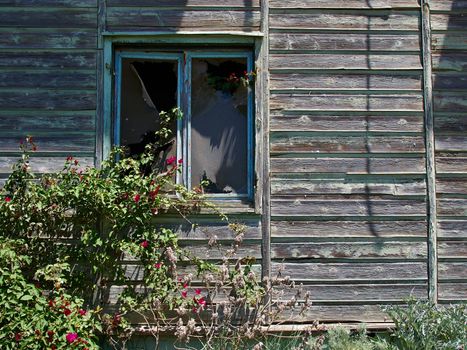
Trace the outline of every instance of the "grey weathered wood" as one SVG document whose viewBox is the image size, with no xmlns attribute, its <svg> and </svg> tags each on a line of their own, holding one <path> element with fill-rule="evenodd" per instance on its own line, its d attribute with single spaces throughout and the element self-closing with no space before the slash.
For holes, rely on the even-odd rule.
<svg viewBox="0 0 467 350">
<path fill-rule="evenodd" d="M 155 8 L 117 8 L 107 7 L 107 28 L 110 30 L 148 30 L 160 28 L 193 28 L 197 30 L 203 29 L 207 30 L 241 28 L 249 28 L 258 30 L 260 26 L 260 15 L 259 11 L 252 11 L 248 12 L 242 11 L 232 11 L 228 10 L 216 11 L 196 10 L 198 11 L 170 10 L 162 10 Z"/>
<path fill-rule="evenodd" d="M 270 62 L 270 67 L 272 70 L 289 69 L 309 69 L 318 70 L 325 69 L 348 70 L 346 69 L 359 70 L 416 70 L 422 68 L 419 55 L 412 54 L 406 55 L 400 55 L 396 53 L 384 54 L 339 53 L 333 54 L 328 53 L 316 54 L 307 54 L 290 53 L 286 54 L 277 54 L 271 55 Z M 459 58 L 454 57 L 455 62 L 459 62 Z"/>
<path fill-rule="evenodd" d="M 275 173 L 334 173 L 357 174 L 397 174 L 401 173 L 416 174 L 425 174 L 425 162 L 423 158 L 271 158 L 271 171 Z M 452 165 L 462 171 L 467 165 L 467 157 L 461 170 L 458 164 Z"/>
<path fill-rule="evenodd" d="M 433 50 L 460 50 L 464 51 L 467 47 L 467 37 L 465 32 L 446 32 L 442 33 L 432 33 L 432 46 Z"/>
<path fill-rule="evenodd" d="M 426 215 L 426 203 L 422 200 L 399 200 L 377 199 L 369 198 L 365 200 L 359 199 L 338 200 L 301 199 L 284 199 L 280 200 L 276 199 L 272 201 L 272 216 L 287 216 L 291 217 L 298 216 L 316 216 L 320 217 L 333 216 L 397 216 L 401 217 L 420 216 Z"/>
<path fill-rule="evenodd" d="M 438 285 L 439 291 L 439 299 L 444 300 L 460 300 L 465 301 L 467 298 L 467 283 L 441 283 Z"/>
<path fill-rule="evenodd" d="M 467 220 L 457 220 L 453 221 L 447 220 L 438 220 L 438 236 L 440 240 L 459 239 L 467 239 Z"/>
<path fill-rule="evenodd" d="M 441 114 L 437 113 L 439 114 L 435 114 L 435 119 L 434 123 L 435 129 L 435 133 L 440 132 L 453 132 L 457 133 L 466 134 L 467 132 L 467 118 L 462 114 Z"/>
<path fill-rule="evenodd" d="M 271 153 L 301 152 L 320 153 L 419 153 L 425 150 L 423 137 L 417 136 L 318 136 L 313 134 L 299 133 L 299 134 L 283 132 L 275 132 L 271 138 Z"/>
<path fill-rule="evenodd" d="M 435 145 L 436 151 L 463 151 L 467 150 L 467 136 L 463 136 L 435 135 Z"/>
<path fill-rule="evenodd" d="M 108 6 L 126 6 L 130 7 L 149 6 L 154 6 L 167 7 L 171 6 L 176 7 L 221 7 L 244 7 L 248 8 L 253 7 L 260 7 L 260 0 L 218 0 L 214 1 L 210 0 L 107 0 Z"/>
<path fill-rule="evenodd" d="M 337 90 L 341 89 L 350 90 L 405 90 L 420 91 L 422 86 L 421 75 L 404 75 L 395 73 L 387 74 L 329 74 L 315 74 L 293 73 L 276 73 L 271 75 L 271 89 L 286 90 L 300 89 L 311 90 Z M 462 81 L 456 84 L 462 84 Z"/>
<path fill-rule="evenodd" d="M 97 28 L 97 23 L 96 8 L 63 8 L 59 9 L 43 8 L 40 10 L 37 8 L 32 9 L 28 8 L 2 8 L 0 11 L 0 27 L 15 27 L 38 28 Z"/>
<path fill-rule="evenodd" d="M 433 92 L 433 105 L 435 113 L 438 112 L 446 112 L 467 113 L 467 99 L 465 99 L 465 92 L 437 91 Z"/>
<path fill-rule="evenodd" d="M 454 194 L 467 195 L 467 178 L 437 178 L 436 185 L 437 193 L 450 194 Z"/>
<path fill-rule="evenodd" d="M 279 33 L 271 33 L 270 38 L 270 48 L 273 50 L 306 50 L 321 51 L 328 50 L 339 51 L 344 50 L 367 51 L 375 51 L 379 50 L 392 51 L 417 51 L 421 48 L 418 35 L 391 35 L 373 34 L 369 35 L 365 34 L 355 34 L 337 35 L 330 33 L 315 34 L 307 33 L 295 33 L 291 34 Z"/>
<path fill-rule="evenodd" d="M 432 1 L 430 2 L 430 6 L 433 11 L 449 11 L 462 10 L 466 10 L 467 8 L 467 1 L 463 0 L 435 0 L 437 1 Z"/>
<path fill-rule="evenodd" d="M 79 72 L 81 71 L 66 71 L 54 70 L 37 72 L 33 71 L 16 70 L 14 71 L 0 71 L 0 87 L 7 87 L 16 88 L 20 87 L 29 88 L 74 88 L 79 89 L 96 88 L 96 80 L 95 71 Z"/>
<path fill-rule="evenodd" d="M 445 198 L 441 198 L 437 200 L 437 206 L 438 212 L 437 210 L 439 216 L 467 216 L 467 199 L 461 198 L 463 199 Z"/>
<path fill-rule="evenodd" d="M 272 179 L 271 185 L 272 187 L 272 195 L 303 195 L 326 194 L 372 195 L 388 195 L 392 196 L 425 195 L 426 191 L 426 185 L 424 180 L 403 181 L 394 181 L 390 183 L 378 183 L 377 180 L 373 182 L 344 182 L 341 180 L 336 181 L 330 180 L 289 179 Z M 465 184 L 467 189 L 467 180 Z"/>
<path fill-rule="evenodd" d="M 312 1 L 308 0 L 289 0 L 285 1 L 279 0 L 271 0 L 270 4 L 271 8 L 284 8 L 303 9 L 307 8 L 316 9 L 381 9 L 404 8 L 418 8 L 420 4 L 415 0 L 348 0 L 344 1 L 338 0 L 316 0 Z M 447 0 L 440 0 L 445 1 Z"/>
<path fill-rule="evenodd" d="M 65 157 L 41 157 L 34 156 L 30 158 L 30 162 L 31 171 L 36 174 L 45 173 L 49 173 L 59 171 L 63 169 L 65 162 Z M 12 166 L 16 163 L 20 156 L 14 156 L 8 157 L 4 156 L 0 156 L 0 173 L 4 174 L 12 172 Z M 94 161 L 92 157 L 82 157 L 78 154 L 77 158 L 79 161 L 80 168 L 84 169 L 88 166 L 92 166 Z M 19 139 L 16 145 L 19 146 Z M 19 147 L 15 148 L 19 151 Z M 11 144 L 14 144 L 13 140 Z"/>
<path fill-rule="evenodd" d="M 388 282 L 405 281 L 427 281 L 427 269 L 426 262 L 364 262 L 353 261 L 344 263 L 315 263 L 303 262 L 295 263 L 291 262 L 281 263 L 273 262 L 273 273 L 276 277 L 281 269 L 281 276 L 288 276 L 294 280 L 306 282 L 317 282 L 326 283 L 333 282 L 350 283 L 382 281 Z"/>
<path fill-rule="evenodd" d="M 436 157 L 436 170 L 438 174 L 451 174 L 449 173 L 463 174 L 467 173 L 467 157 Z"/>
<path fill-rule="evenodd" d="M 446 52 L 438 53 L 434 52 L 432 55 L 433 68 L 438 70 L 467 71 L 467 54 L 463 52 Z"/>
<path fill-rule="evenodd" d="M 35 30 L 30 30 L 0 31 L 0 49 L 26 49 L 30 48 L 49 49 L 55 48 L 59 49 L 63 48 L 72 49 L 77 49 L 81 48 L 86 49 L 91 49 L 96 47 L 97 41 L 96 31 L 87 31 L 75 29 L 64 29 L 56 30 L 44 29 L 42 30 L 39 29 Z"/>
<path fill-rule="evenodd" d="M 335 111 L 339 110 L 360 111 L 423 111 L 423 100 L 422 96 L 414 95 L 353 95 L 331 94 L 321 94 L 317 93 L 301 94 L 271 94 L 270 103 L 271 110 L 282 110 L 299 111 L 318 110 Z M 459 97 L 456 101 L 462 102 Z"/>
<path fill-rule="evenodd" d="M 467 280 L 467 262 L 439 262 L 438 266 L 439 272 L 439 277 L 440 281 L 445 280 Z"/>
<path fill-rule="evenodd" d="M 368 15 L 362 14 L 347 14 L 327 12 L 327 13 L 285 13 L 278 12 L 270 15 L 270 25 L 271 29 L 295 29 L 320 30 L 324 29 L 329 30 L 363 30 L 394 31 L 398 30 L 405 31 L 411 31 L 418 30 L 419 26 L 419 19 L 416 13 L 409 14 L 405 13 L 373 13 Z"/>
<path fill-rule="evenodd" d="M 438 255 L 440 259 L 467 259 L 467 241 L 460 241 L 462 242 L 456 241 L 448 242 L 442 241 L 444 242 L 438 242 Z"/>
<path fill-rule="evenodd" d="M 443 73 L 435 73 L 433 77 L 434 83 L 434 89 L 437 90 L 467 90 L 467 74 L 462 74 L 458 73 L 454 74 L 450 73 L 451 74 Z"/>
<path fill-rule="evenodd" d="M 315 243 L 301 242 L 299 243 L 290 243 L 286 244 L 278 243 L 272 243 L 271 247 L 273 259 L 337 259 L 335 258 L 358 260 L 364 258 L 385 259 L 389 258 L 394 259 L 424 259 L 427 257 L 426 246 L 425 242 L 390 242 L 338 243 Z"/>
<path fill-rule="evenodd" d="M 311 323 L 315 320 L 321 320 L 321 322 L 336 322 L 340 323 L 347 322 L 366 322 L 370 323 L 377 322 L 388 322 L 389 317 L 382 311 L 381 305 L 346 305 L 344 300 L 341 305 L 322 305 L 316 304 L 311 306 L 310 310 L 305 313 L 300 315 L 297 310 L 294 312 L 286 311 L 281 313 L 277 321 L 288 322 L 306 322 Z"/>
<path fill-rule="evenodd" d="M 0 67 L 3 68 L 46 68 L 75 68 L 96 69 L 96 54 L 93 52 L 67 51 L 23 51 L 0 52 Z"/>
<path fill-rule="evenodd" d="M 322 239 L 327 238 L 331 241 L 336 237 L 346 237 L 351 238 L 362 237 L 373 238 L 378 237 L 382 238 L 399 237 L 426 237 L 426 223 L 423 221 L 350 221 L 346 220 L 340 221 L 287 221 L 273 221 L 271 230 L 272 238 L 276 240 L 283 239 L 291 240 L 294 239 L 300 240 L 304 238 L 317 238 Z M 303 273 L 307 273 L 305 269 Z"/>
<path fill-rule="evenodd" d="M 467 20 L 464 14 L 457 14 L 450 12 L 452 13 L 440 14 L 431 14 L 431 22 L 432 30 L 437 31 L 445 31 L 450 30 L 448 31 L 459 30 L 466 30 L 467 26 Z"/>
<path fill-rule="evenodd" d="M 0 5 L 5 6 L 24 6 L 45 7 L 96 7 L 97 0 L 0 0 Z"/>
<path fill-rule="evenodd" d="M 337 285 L 331 284 L 329 285 L 305 285 L 302 287 L 303 293 L 310 292 L 310 299 L 314 302 L 326 301 L 330 302 L 337 301 L 345 301 L 362 302 L 371 301 L 388 302 L 401 301 L 410 297 L 423 298 L 427 298 L 427 286 L 424 284 L 395 284 L 391 285 L 375 284 L 349 284 Z M 277 288 L 278 292 L 283 292 L 279 294 L 282 299 L 288 300 L 295 296 L 296 292 L 292 289 L 288 288 Z M 304 294 L 297 299 L 304 300 Z"/>
<path fill-rule="evenodd" d="M 65 110 L 91 110 L 96 108 L 96 98 L 95 91 L 50 90 L 35 90 L 31 91 L 23 90 L 13 91 L 2 92 L 0 95 L 0 108 L 7 109 L 15 108 L 22 109 L 35 109 L 33 108 L 52 110 L 56 109 Z"/>
<path fill-rule="evenodd" d="M 423 116 L 373 115 L 346 115 L 325 115 L 317 113 L 318 114 L 293 114 L 271 115 L 271 131 L 330 131 L 339 132 L 343 131 L 364 132 L 370 131 L 373 132 L 423 132 Z M 462 126 L 462 118 L 453 118 L 452 127 L 458 126 L 457 119 Z"/>
<path fill-rule="evenodd" d="M 25 112 L 13 110 L 0 111 L 0 132 L 15 132 L 19 135 L 23 136 L 27 134 L 33 134 L 51 132 L 77 131 L 84 132 L 90 132 L 94 131 L 95 123 L 95 118 L 94 111 L 76 111 L 67 112 L 63 111 L 37 111 Z"/>
<path fill-rule="evenodd" d="M 76 134 L 78 135 L 64 133 L 57 136 L 39 136 L 35 137 L 35 143 L 37 144 L 38 152 L 75 152 L 90 153 L 94 152 L 94 134 Z M 13 152 L 18 153 L 19 137 L 7 137 L 3 136 L 0 140 L 0 152 Z"/>
</svg>

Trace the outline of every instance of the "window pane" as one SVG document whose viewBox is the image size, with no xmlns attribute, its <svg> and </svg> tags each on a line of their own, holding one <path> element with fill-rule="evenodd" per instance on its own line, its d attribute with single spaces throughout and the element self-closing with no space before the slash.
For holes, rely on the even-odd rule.
<svg viewBox="0 0 467 350">
<path fill-rule="evenodd" d="M 120 127 L 120 144 L 128 147 L 130 155 L 142 153 L 146 144 L 156 141 L 153 132 L 159 129 L 159 123 L 158 116 L 160 111 L 168 111 L 177 106 L 177 61 L 171 61 L 137 59 L 127 58 L 122 60 Z M 163 156 L 165 157 L 169 154 L 175 154 L 176 148 L 175 144 L 176 126 L 176 120 L 172 124 L 173 141 L 165 146 Z"/>
<path fill-rule="evenodd" d="M 210 182 L 205 191 L 209 193 L 218 193 L 247 194 L 247 168 L 248 156 L 247 152 L 248 114 L 248 89 L 243 83 L 243 77 L 247 69 L 247 58 L 194 58 L 192 62 L 191 130 L 191 167 L 192 185 L 195 185 L 206 179 Z"/>
</svg>

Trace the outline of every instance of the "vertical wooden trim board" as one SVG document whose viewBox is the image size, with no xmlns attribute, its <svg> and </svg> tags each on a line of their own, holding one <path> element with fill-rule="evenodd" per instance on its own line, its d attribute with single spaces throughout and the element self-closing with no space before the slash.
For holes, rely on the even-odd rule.
<svg viewBox="0 0 467 350">
<path fill-rule="evenodd" d="M 262 178 L 257 180 L 262 182 L 262 214 L 261 218 L 262 234 L 262 273 L 263 277 L 270 277 L 271 273 L 271 236 L 270 238 L 271 224 L 270 187 L 270 158 L 269 135 L 269 67 L 268 63 L 269 49 L 269 39 L 268 35 L 269 27 L 269 0 L 261 0 L 261 29 L 264 35 L 261 47 L 261 56 L 262 58 L 260 76 L 262 88 L 261 100 L 262 110 L 261 120 L 262 138 L 259 152 L 262 158 Z"/>
<path fill-rule="evenodd" d="M 428 198 L 428 294 L 430 301 L 437 303 L 438 298 L 437 283 L 438 285 L 437 252 L 437 218 L 435 161 L 435 152 L 434 129 L 432 81 L 431 40 L 430 5 L 428 0 L 422 0 L 421 7 L 422 42 L 423 74 L 425 135 L 426 151 L 427 196 Z"/>
</svg>

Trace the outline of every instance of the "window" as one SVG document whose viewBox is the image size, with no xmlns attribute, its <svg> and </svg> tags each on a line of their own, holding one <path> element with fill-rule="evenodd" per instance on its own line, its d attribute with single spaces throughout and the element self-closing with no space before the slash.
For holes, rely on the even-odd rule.
<svg viewBox="0 0 467 350">
<path fill-rule="evenodd" d="M 124 48 L 115 50 L 115 96 L 113 138 L 115 144 L 127 146 L 131 154 L 141 153 L 147 143 L 153 141 L 154 133 L 158 126 L 158 116 L 161 111 L 167 111 L 179 106 L 184 116 L 172 125 L 174 138 L 166 147 L 165 156 L 175 155 L 178 159 L 183 159 L 183 172 L 176 180 L 190 187 L 196 186 L 202 181 L 206 181 L 205 192 L 216 199 L 238 198 L 251 200 L 253 196 L 253 89 L 251 83 L 253 79 L 253 54 L 247 50 L 226 50 L 220 51 L 191 49 L 183 50 L 163 50 L 153 51 Z"/>
</svg>

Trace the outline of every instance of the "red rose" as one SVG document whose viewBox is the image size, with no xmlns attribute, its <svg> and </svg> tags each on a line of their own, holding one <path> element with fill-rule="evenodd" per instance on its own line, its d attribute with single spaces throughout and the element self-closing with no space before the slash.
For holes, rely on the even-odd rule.
<svg viewBox="0 0 467 350">
<path fill-rule="evenodd" d="M 156 269 L 160 269 L 162 265 L 163 264 L 159 262 L 159 263 L 154 264 L 154 266 Z"/>
<path fill-rule="evenodd" d="M 66 339 L 68 343 L 72 343 L 78 339 L 78 334 L 76 333 L 69 333 L 66 335 Z"/>
<path fill-rule="evenodd" d="M 136 194 L 134 197 L 134 202 L 137 203 L 139 202 L 141 197 L 140 194 Z"/>
<path fill-rule="evenodd" d="M 71 314 L 71 310 L 70 310 L 67 308 L 65 308 L 63 312 L 66 316 L 69 316 Z"/>
<path fill-rule="evenodd" d="M 15 336 L 15 341 L 19 342 L 22 338 L 22 334 L 20 333 L 16 333 Z"/>
<path fill-rule="evenodd" d="M 5 196 L 5 202 L 10 202 L 11 200 L 11 198 L 7 196 L 6 198 Z"/>
<path fill-rule="evenodd" d="M 195 290 L 195 294 L 198 295 L 202 294 L 201 293 L 201 288 L 200 290 L 199 288 Z"/>
<path fill-rule="evenodd" d="M 144 248 L 147 248 L 149 244 L 150 243 L 146 240 L 142 242 L 141 242 L 140 246 Z"/>
<path fill-rule="evenodd" d="M 79 309 L 78 313 L 82 316 L 85 316 L 87 312 L 85 311 L 87 310 Z"/>
<path fill-rule="evenodd" d="M 181 292 L 182 298 L 186 298 L 187 296 L 187 291 L 185 290 Z"/>
<path fill-rule="evenodd" d="M 176 157 L 174 156 L 169 157 L 166 161 L 167 165 L 171 165 L 172 164 L 176 161 Z"/>
</svg>

